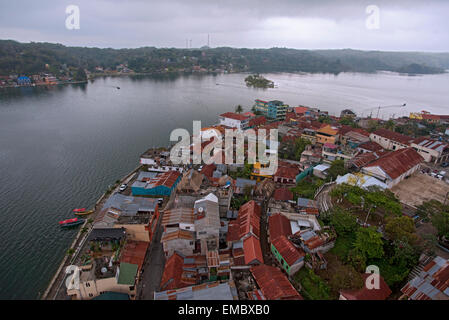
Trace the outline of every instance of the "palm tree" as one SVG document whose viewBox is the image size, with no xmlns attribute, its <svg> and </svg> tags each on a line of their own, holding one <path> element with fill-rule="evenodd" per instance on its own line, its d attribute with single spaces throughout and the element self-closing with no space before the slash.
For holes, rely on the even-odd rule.
<svg viewBox="0 0 449 320">
<path fill-rule="evenodd" d="M 243 109 L 241 105 L 237 105 L 235 109 L 235 112 L 241 114 L 239 113 L 243 112 Z"/>
</svg>

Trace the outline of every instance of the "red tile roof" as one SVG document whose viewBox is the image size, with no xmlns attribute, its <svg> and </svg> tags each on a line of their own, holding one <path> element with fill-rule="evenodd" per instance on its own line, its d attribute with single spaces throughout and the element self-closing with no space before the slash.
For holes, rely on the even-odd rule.
<svg viewBox="0 0 449 320">
<path fill-rule="evenodd" d="M 241 121 L 246 120 L 249 118 L 243 115 L 231 112 L 227 112 L 220 115 L 221 117 L 228 118 Z"/>
<path fill-rule="evenodd" d="M 239 237 L 240 239 L 247 235 L 251 233 L 255 235 L 258 239 L 260 235 L 260 221 L 261 209 L 259 205 L 253 200 L 251 200 L 240 207 L 237 222 L 238 220 L 239 226 Z"/>
<path fill-rule="evenodd" d="M 260 266 L 255 266 L 250 269 L 253 276 L 261 290 L 265 298 L 269 300 L 303 300 L 302 296 L 298 293 L 290 282 L 287 278 L 282 272 L 279 268 L 265 265 L 258 265 Z"/>
<path fill-rule="evenodd" d="M 371 274 L 370 273 L 366 273 L 362 275 L 364 284 L 362 289 L 358 290 L 345 290 L 340 292 L 342 296 L 343 296 L 348 300 L 385 300 L 392 292 L 384 280 L 382 276 L 379 275 L 379 282 L 380 286 L 379 289 L 368 289 L 365 284 L 366 280 Z"/>
<path fill-rule="evenodd" d="M 279 188 L 275 190 L 274 195 L 274 199 L 278 201 L 284 201 L 293 200 L 293 193 L 287 188 Z"/>
<path fill-rule="evenodd" d="M 281 236 L 285 236 L 287 237 L 291 235 L 292 233 L 290 222 L 287 217 L 279 213 L 277 213 L 270 216 L 268 221 L 269 225 L 269 232 L 271 241 Z"/>
<path fill-rule="evenodd" d="M 211 178 L 213 175 L 214 170 L 215 172 L 216 167 L 217 166 L 213 163 L 206 165 L 202 168 L 201 173 L 205 175 L 206 177 Z"/>
<path fill-rule="evenodd" d="M 364 167 L 366 168 L 379 166 L 391 179 L 395 179 L 412 168 L 424 161 L 423 157 L 416 152 L 413 148 L 404 148 L 387 154 L 375 161 Z"/>
<path fill-rule="evenodd" d="M 249 125 L 250 127 L 254 127 L 264 125 L 266 124 L 266 118 L 263 116 L 260 116 L 253 118 L 249 120 Z"/>
<path fill-rule="evenodd" d="M 300 171 L 297 167 L 293 167 L 289 166 L 290 167 L 278 165 L 279 166 L 274 176 L 277 177 L 285 178 L 290 179 L 296 179 L 296 177 L 300 172 Z"/>
<path fill-rule="evenodd" d="M 308 107 L 298 106 L 300 107 L 295 107 L 294 110 L 295 113 L 298 114 L 304 114 L 308 111 Z"/>
<path fill-rule="evenodd" d="M 181 281 L 183 270 L 184 258 L 176 252 L 170 256 L 166 262 L 165 265 L 160 285 L 161 290 L 170 290 L 180 288 L 182 287 L 182 281 Z"/>
<path fill-rule="evenodd" d="M 139 270 L 142 268 L 148 247 L 149 247 L 149 242 L 128 240 L 122 250 L 120 262 L 125 262 L 138 265 Z"/>
<path fill-rule="evenodd" d="M 245 262 L 246 265 L 264 263 L 262 252 L 259 240 L 253 236 L 250 236 L 243 241 L 243 246 Z"/>
<path fill-rule="evenodd" d="M 377 135 L 394 141 L 405 145 L 409 145 L 413 139 L 411 137 L 403 135 L 399 133 L 395 132 L 382 128 L 380 128 L 373 132 L 374 135 Z"/>
<path fill-rule="evenodd" d="M 373 152 L 379 151 L 383 149 L 378 143 L 372 141 L 368 141 L 363 143 L 362 142 L 359 146 L 358 144 L 358 148 L 360 148 Z"/>
<path fill-rule="evenodd" d="M 234 221 L 228 224 L 227 238 L 226 239 L 227 242 L 232 242 L 237 241 L 240 239 L 239 236 L 240 226 L 238 222 L 239 221 Z"/>
<path fill-rule="evenodd" d="M 271 240 L 272 245 L 273 245 L 289 266 L 291 266 L 297 262 L 299 260 L 305 256 L 305 252 L 301 249 L 296 247 L 289 241 L 285 235 L 281 235 L 276 238 Z"/>
</svg>

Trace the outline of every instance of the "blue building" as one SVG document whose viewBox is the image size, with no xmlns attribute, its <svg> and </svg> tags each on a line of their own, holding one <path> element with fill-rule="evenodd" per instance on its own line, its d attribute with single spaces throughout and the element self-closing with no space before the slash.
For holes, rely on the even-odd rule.
<svg viewBox="0 0 449 320">
<path fill-rule="evenodd" d="M 254 107 L 256 111 L 259 111 L 269 119 L 271 120 L 280 121 L 285 120 L 286 115 L 287 111 L 288 105 L 286 105 L 281 101 L 277 100 L 269 101 L 269 102 L 258 99 L 257 100 L 256 98 Z"/>
<path fill-rule="evenodd" d="M 170 196 L 172 191 L 174 190 L 181 179 L 181 174 L 176 171 L 169 171 L 164 173 L 150 172 L 140 172 L 140 173 L 136 181 L 132 184 L 131 188 L 133 196 L 144 196 L 148 195 L 153 196 Z"/>
<path fill-rule="evenodd" d="M 20 85 L 31 85 L 31 79 L 29 77 L 25 76 L 22 76 L 17 78 L 17 84 Z"/>
</svg>

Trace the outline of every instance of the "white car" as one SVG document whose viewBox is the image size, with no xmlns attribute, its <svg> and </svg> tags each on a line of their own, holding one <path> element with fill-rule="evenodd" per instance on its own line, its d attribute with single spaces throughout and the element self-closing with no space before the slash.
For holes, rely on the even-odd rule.
<svg viewBox="0 0 449 320">
<path fill-rule="evenodd" d="M 125 189 L 126 191 L 127 185 L 128 184 L 122 184 L 119 189 L 120 192 L 124 191 Z"/>
</svg>

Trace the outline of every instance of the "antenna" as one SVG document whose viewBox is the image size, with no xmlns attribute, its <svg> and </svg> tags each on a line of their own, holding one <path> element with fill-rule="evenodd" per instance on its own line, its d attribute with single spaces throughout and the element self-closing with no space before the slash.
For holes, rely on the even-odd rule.
<svg viewBox="0 0 449 320">
<path fill-rule="evenodd" d="M 210 47 L 210 34 L 208 34 L 208 37 L 207 46 Z"/>
<path fill-rule="evenodd" d="M 192 48 L 192 39 L 190 39 L 190 48 Z"/>
</svg>

